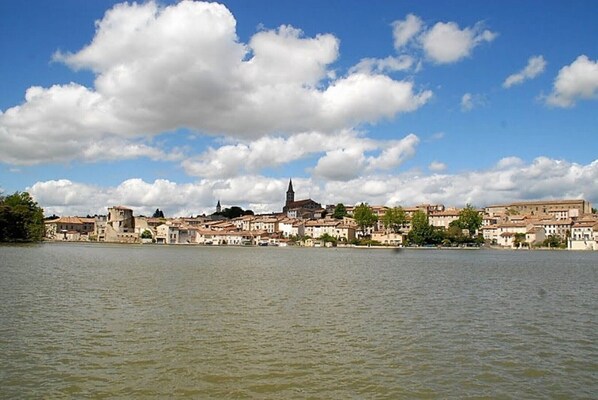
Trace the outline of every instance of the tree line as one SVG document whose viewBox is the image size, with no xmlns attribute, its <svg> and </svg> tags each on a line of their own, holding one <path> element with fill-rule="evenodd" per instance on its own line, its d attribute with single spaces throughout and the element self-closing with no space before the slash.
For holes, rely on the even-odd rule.
<svg viewBox="0 0 598 400">
<path fill-rule="evenodd" d="M 460 211 L 458 219 L 450 223 L 448 229 L 430 225 L 428 215 L 419 209 L 410 218 L 401 206 L 387 209 L 384 215 L 379 218 L 386 230 L 396 233 L 401 233 L 404 228 L 411 226 L 406 238 L 407 244 L 420 246 L 431 245 L 441 245 L 468 244 L 472 243 L 479 244 L 483 243 L 483 238 L 476 233 L 482 224 L 482 215 L 472 206 L 468 203 L 465 208 Z M 376 225 L 378 221 L 378 217 L 367 203 L 362 203 L 354 209 L 353 217 L 363 237 L 367 236 L 368 229 Z"/>
<path fill-rule="evenodd" d="M 26 242 L 41 241 L 45 235 L 44 216 L 43 211 L 27 192 L 16 192 L 12 195 L 6 196 L 0 196 L 0 242 Z"/>
</svg>

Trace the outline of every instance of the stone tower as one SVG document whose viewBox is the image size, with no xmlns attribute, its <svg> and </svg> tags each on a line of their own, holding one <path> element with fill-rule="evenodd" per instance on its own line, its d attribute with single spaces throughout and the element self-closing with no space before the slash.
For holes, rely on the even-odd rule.
<svg viewBox="0 0 598 400">
<path fill-rule="evenodd" d="M 216 207 L 216 213 L 220 213 L 221 211 L 221 207 L 220 200 L 218 200 Z"/>
<path fill-rule="evenodd" d="M 290 178 L 288 189 L 286 193 L 286 201 L 285 206 L 289 207 L 289 204 L 294 202 L 294 192 L 292 184 L 292 180 Z"/>
</svg>

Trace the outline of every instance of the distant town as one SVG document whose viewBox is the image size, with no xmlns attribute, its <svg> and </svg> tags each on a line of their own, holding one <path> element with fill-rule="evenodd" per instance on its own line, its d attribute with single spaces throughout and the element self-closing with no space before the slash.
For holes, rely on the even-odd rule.
<svg viewBox="0 0 598 400">
<path fill-rule="evenodd" d="M 142 243 L 226 246 L 288 246 L 292 245 L 313 247 L 362 246 L 399 247 L 404 246 L 427 247 L 475 247 L 486 246 L 500 248 L 560 248 L 574 250 L 598 250 L 598 217 L 588 201 L 581 199 L 529 201 L 487 206 L 482 209 L 476 209 L 469 205 L 459 208 L 447 208 L 440 204 L 423 204 L 406 207 L 391 207 L 363 204 L 352 206 L 341 204 L 323 206 L 312 199 L 296 200 L 293 185 L 290 179 L 282 212 L 258 215 L 237 207 L 223 208 L 218 200 L 213 214 L 184 218 L 166 218 L 158 208 L 152 217 L 134 216 L 131 208 L 120 205 L 108 208 L 107 215 L 90 217 L 62 216 L 45 220 L 45 240 L 58 241 L 90 241 L 120 243 Z"/>
</svg>

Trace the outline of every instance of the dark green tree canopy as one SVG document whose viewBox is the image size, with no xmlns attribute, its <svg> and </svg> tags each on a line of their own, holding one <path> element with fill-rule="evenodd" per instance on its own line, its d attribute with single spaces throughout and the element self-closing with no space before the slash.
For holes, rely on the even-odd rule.
<svg viewBox="0 0 598 400">
<path fill-rule="evenodd" d="M 336 206 L 332 215 L 332 217 L 336 219 L 341 219 L 348 215 L 347 214 L 346 208 L 343 203 L 338 203 Z"/>
<path fill-rule="evenodd" d="M 363 235 L 367 234 L 366 233 L 367 229 L 374 226 L 378 220 L 378 218 L 370 207 L 367 203 L 362 203 L 354 209 L 353 217 Z"/>
<path fill-rule="evenodd" d="M 240 207 L 236 206 L 233 206 L 229 208 L 226 208 L 219 213 L 215 213 L 211 215 L 220 215 L 225 217 L 229 219 L 231 219 L 246 215 L 254 215 L 254 212 L 251 210 L 244 210 Z"/>
<path fill-rule="evenodd" d="M 408 235 L 408 239 L 410 243 L 418 245 L 423 245 L 431 242 L 433 231 L 432 226 L 429 225 L 429 220 L 427 214 L 422 211 L 418 210 L 413 215 L 411 219 L 411 229 Z"/>
<path fill-rule="evenodd" d="M 15 192 L 14 194 L 6 197 L 0 197 L 0 242 L 33 241 L 42 241 L 45 231 L 43 209 L 33 200 L 27 192 Z"/>
<path fill-rule="evenodd" d="M 158 207 L 152 216 L 154 218 L 164 218 L 164 213 Z"/>
</svg>

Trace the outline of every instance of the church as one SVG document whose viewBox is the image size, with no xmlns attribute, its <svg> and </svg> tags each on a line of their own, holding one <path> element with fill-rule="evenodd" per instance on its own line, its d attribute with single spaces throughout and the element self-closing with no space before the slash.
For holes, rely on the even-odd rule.
<svg viewBox="0 0 598 400">
<path fill-rule="evenodd" d="M 322 217 L 325 211 L 320 204 L 311 199 L 307 199 L 295 201 L 295 195 L 292 183 L 292 179 L 290 179 L 288 189 L 286 193 L 286 200 L 284 208 L 283 206 L 283 211 L 289 218 L 303 218 L 307 219 L 314 218 L 318 218 Z"/>
</svg>

